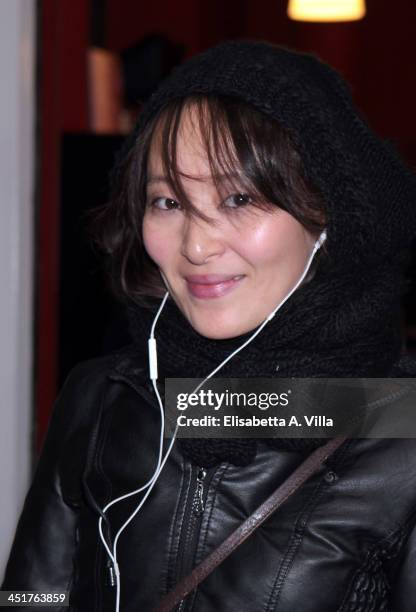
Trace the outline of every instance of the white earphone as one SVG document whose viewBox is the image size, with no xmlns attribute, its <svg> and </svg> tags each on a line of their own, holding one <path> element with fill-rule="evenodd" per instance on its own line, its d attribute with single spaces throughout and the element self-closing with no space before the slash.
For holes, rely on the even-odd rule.
<svg viewBox="0 0 416 612">
<path fill-rule="evenodd" d="M 163 459 L 163 444 L 165 421 L 163 404 L 156 384 L 158 377 L 156 340 L 154 334 L 156 324 L 169 295 L 167 291 L 154 318 L 148 342 L 149 368 L 149 376 L 152 382 L 159 405 L 161 420 L 158 460 L 154 472 L 148 481 L 139 488 L 123 495 L 109 502 L 103 509 L 98 522 L 99 535 L 111 562 L 115 574 L 116 594 L 116 604 L 115 611 L 119 612 L 120 604 L 120 572 L 117 560 L 117 545 L 119 538 L 124 530 L 137 514 L 150 494 L 169 456 L 175 442 L 178 426 L 176 428 Z M 103 534 L 102 527 L 103 517 L 110 507 L 134 495 L 147 490 L 140 502 L 132 513 L 119 529 L 113 541 L 111 549 Z M 315 255 L 328 236 L 325 229 L 315 242 L 314 247 L 303 272 L 297 283 L 285 297 L 256 330 L 250 338 L 234 351 L 201 382 L 193 392 L 197 392 L 204 383 L 215 374 L 231 359 L 255 338 L 300 285 L 304 279 Z"/>
</svg>

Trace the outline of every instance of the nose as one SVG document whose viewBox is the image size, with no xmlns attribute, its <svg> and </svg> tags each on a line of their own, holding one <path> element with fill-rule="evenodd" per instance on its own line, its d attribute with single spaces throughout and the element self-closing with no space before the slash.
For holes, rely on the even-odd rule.
<svg viewBox="0 0 416 612">
<path fill-rule="evenodd" d="M 221 254 L 224 250 L 225 246 L 223 237 L 220 230 L 212 226 L 209 222 L 189 216 L 184 221 L 181 254 L 195 265 L 199 265 L 203 264 L 208 260 Z"/>
</svg>

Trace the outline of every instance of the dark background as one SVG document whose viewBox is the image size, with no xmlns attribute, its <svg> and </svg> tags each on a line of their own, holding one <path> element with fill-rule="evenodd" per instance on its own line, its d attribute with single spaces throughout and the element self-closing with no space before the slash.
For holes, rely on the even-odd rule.
<svg viewBox="0 0 416 612">
<path fill-rule="evenodd" d="M 84 211 L 106 200 L 108 175 L 116 151 L 123 140 L 123 134 L 97 134 L 92 131 L 89 102 L 88 51 L 93 45 L 115 53 L 123 60 L 126 104 L 133 108 L 135 98 L 144 99 L 174 64 L 222 40 L 236 38 L 256 38 L 315 53 L 339 70 L 350 83 L 356 103 L 379 135 L 392 140 L 412 167 L 416 168 L 416 82 L 414 77 L 416 54 L 416 1 L 367 0 L 367 16 L 360 22 L 329 24 L 302 23 L 289 20 L 286 15 L 287 0 L 184 0 L 149 2 L 135 0 L 38 0 L 38 170 L 36 352 L 36 390 L 37 440 L 40 445 L 56 394 L 70 368 L 77 362 L 103 353 L 125 342 L 124 329 L 119 326 L 120 312 L 105 290 L 97 261 L 85 236 L 82 218 Z M 406 299 L 404 313 L 405 331 L 409 350 L 414 348 L 415 300 L 413 288 Z M 130 73 L 144 78 L 130 80 Z"/>
</svg>

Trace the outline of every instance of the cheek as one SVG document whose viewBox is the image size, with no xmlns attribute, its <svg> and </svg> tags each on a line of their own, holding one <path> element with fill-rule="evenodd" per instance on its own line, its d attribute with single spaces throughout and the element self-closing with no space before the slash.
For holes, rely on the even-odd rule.
<svg viewBox="0 0 416 612">
<path fill-rule="evenodd" d="M 304 229 L 297 221 L 287 214 L 280 214 L 279 217 L 267 219 L 264 223 L 260 224 L 246 232 L 240 235 L 238 251 L 254 266 L 262 266 L 273 265 L 278 262 L 282 263 L 289 261 L 295 264 L 298 259 L 302 261 L 307 248 Z"/>
<path fill-rule="evenodd" d="M 274 260 L 284 252 L 281 239 L 277 234 L 276 230 L 269 226 L 271 224 L 262 224 L 262 225 L 241 234 L 238 241 L 239 246 L 238 251 L 243 255 L 246 260 L 250 261 L 253 266 L 266 265 Z"/>
<path fill-rule="evenodd" d="M 169 240 L 165 230 L 161 228 L 159 224 L 153 223 L 145 217 L 143 221 L 142 230 L 142 237 L 144 246 L 146 251 L 149 256 L 160 268 L 164 268 L 167 262 L 170 261 L 172 254 L 172 240 Z"/>
</svg>

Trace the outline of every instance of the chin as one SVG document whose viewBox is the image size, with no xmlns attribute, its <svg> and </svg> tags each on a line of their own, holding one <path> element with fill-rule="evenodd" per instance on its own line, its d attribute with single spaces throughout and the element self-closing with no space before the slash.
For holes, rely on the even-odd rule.
<svg viewBox="0 0 416 612">
<path fill-rule="evenodd" d="M 224 340 L 234 338 L 244 334 L 257 327 L 246 322 L 246 325 L 242 325 L 240 311 L 236 312 L 234 311 L 215 312 L 210 309 L 204 312 L 198 309 L 180 307 L 185 317 L 196 332 L 207 339 L 216 340 Z"/>
<path fill-rule="evenodd" d="M 222 333 L 217 330 L 208 331 L 208 332 L 204 330 L 197 330 L 199 334 L 209 339 L 216 340 L 223 340 L 233 338 L 241 334 L 233 332 L 227 332 L 229 333 L 224 332 Z"/>
<path fill-rule="evenodd" d="M 216 340 L 222 340 L 234 338 L 243 334 L 251 329 L 244 330 L 243 328 L 230 325 L 213 325 L 213 321 L 209 321 L 211 322 L 205 324 L 201 322 L 191 322 L 194 329 L 201 335 L 209 339 Z"/>
</svg>

